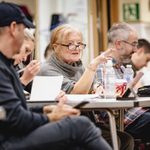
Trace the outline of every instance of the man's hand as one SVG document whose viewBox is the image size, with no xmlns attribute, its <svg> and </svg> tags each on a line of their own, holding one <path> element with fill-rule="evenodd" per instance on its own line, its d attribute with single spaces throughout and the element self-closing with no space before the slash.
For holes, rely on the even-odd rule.
<svg viewBox="0 0 150 150">
<path fill-rule="evenodd" d="M 46 113 L 51 113 L 53 110 L 54 109 L 58 106 L 56 105 L 46 105 L 48 106 L 44 106 L 43 109 L 43 113 L 48 114 Z M 66 95 L 65 97 L 65 92 L 61 90 L 57 97 L 55 99 L 59 101 L 60 100 L 64 102 L 62 103 L 66 103 L 67 99 Z"/>
<path fill-rule="evenodd" d="M 61 92 L 57 98 L 59 101 L 59 102 L 55 107 L 54 105 L 47 107 L 49 106 L 45 106 L 43 110 L 44 110 L 44 113 L 46 113 L 50 121 L 57 121 L 62 119 L 67 116 L 71 116 L 76 115 L 74 116 L 80 115 L 80 111 L 76 109 L 75 109 L 72 107 L 68 105 L 65 105 L 65 103 L 67 99 L 65 95 L 64 96 L 64 92 Z"/>
</svg>

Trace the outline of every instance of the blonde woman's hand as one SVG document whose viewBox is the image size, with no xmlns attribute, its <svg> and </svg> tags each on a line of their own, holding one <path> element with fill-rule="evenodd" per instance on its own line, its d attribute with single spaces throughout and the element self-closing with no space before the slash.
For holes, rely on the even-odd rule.
<svg viewBox="0 0 150 150">
<path fill-rule="evenodd" d="M 112 57 L 112 53 L 117 52 L 116 49 L 112 48 L 110 48 L 108 49 L 102 53 L 101 52 L 101 56 L 106 57 L 108 59 L 110 59 Z"/>
<path fill-rule="evenodd" d="M 107 62 L 107 57 L 103 55 L 100 55 L 98 56 L 92 60 L 90 64 L 89 63 L 88 68 L 96 72 L 97 68 L 99 64 L 102 64 Z"/>
<path fill-rule="evenodd" d="M 24 71 L 22 76 L 20 78 L 22 84 L 26 85 L 30 82 L 32 81 L 35 76 L 36 74 L 37 76 L 37 74 L 40 70 L 40 62 L 39 62 L 36 60 L 32 60 L 26 67 Z"/>
<path fill-rule="evenodd" d="M 116 49 L 111 48 L 105 51 L 101 54 L 92 60 L 89 66 L 89 67 L 91 70 L 95 70 L 95 72 L 99 64 L 103 64 L 107 62 L 108 59 L 110 59 L 113 52 L 116 52 Z"/>
</svg>

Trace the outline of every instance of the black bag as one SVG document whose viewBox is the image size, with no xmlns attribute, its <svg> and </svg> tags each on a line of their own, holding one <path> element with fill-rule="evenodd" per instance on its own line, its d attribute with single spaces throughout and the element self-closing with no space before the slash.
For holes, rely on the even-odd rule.
<svg viewBox="0 0 150 150">
<path fill-rule="evenodd" d="M 138 88 L 137 95 L 140 97 L 150 97 L 150 85 L 146 85 L 148 86 L 145 86 Z"/>
</svg>

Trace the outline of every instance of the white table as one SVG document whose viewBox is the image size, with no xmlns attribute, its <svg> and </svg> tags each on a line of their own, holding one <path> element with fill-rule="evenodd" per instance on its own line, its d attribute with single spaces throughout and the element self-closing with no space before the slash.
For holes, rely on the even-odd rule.
<svg viewBox="0 0 150 150">
<path fill-rule="evenodd" d="M 112 138 L 113 149 L 115 150 L 119 150 L 118 147 L 117 135 L 116 124 L 115 117 L 112 110 L 117 109 L 122 110 L 120 116 L 120 124 L 122 129 L 120 130 L 123 130 L 124 109 L 128 108 L 139 107 L 150 107 L 150 97 L 140 97 L 142 98 L 138 98 L 135 100 L 123 100 L 107 99 L 95 98 L 91 98 L 93 99 L 89 101 L 91 102 L 87 104 L 81 108 L 83 111 L 90 110 L 104 110 L 108 113 L 110 126 L 110 130 Z M 39 105 L 44 104 L 50 104 L 51 102 L 52 101 L 42 102 L 32 102 L 28 101 L 28 105 L 30 106 L 34 104 L 35 106 L 35 103 Z M 75 105 L 76 103 L 72 101 L 68 104 Z"/>
</svg>

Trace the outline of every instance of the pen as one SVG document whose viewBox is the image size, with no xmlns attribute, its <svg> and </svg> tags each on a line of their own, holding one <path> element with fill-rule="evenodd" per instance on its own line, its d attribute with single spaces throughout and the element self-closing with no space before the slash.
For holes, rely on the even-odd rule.
<svg viewBox="0 0 150 150">
<path fill-rule="evenodd" d="M 17 71 L 18 74 L 24 71 L 26 69 L 24 68 L 21 69 Z"/>
<path fill-rule="evenodd" d="M 18 74 L 22 72 L 27 68 L 25 67 L 17 71 Z M 35 64 L 33 61 L 33 66 Z M 40 61 L 39 64 L 42 64 Z"/>
</svg>

